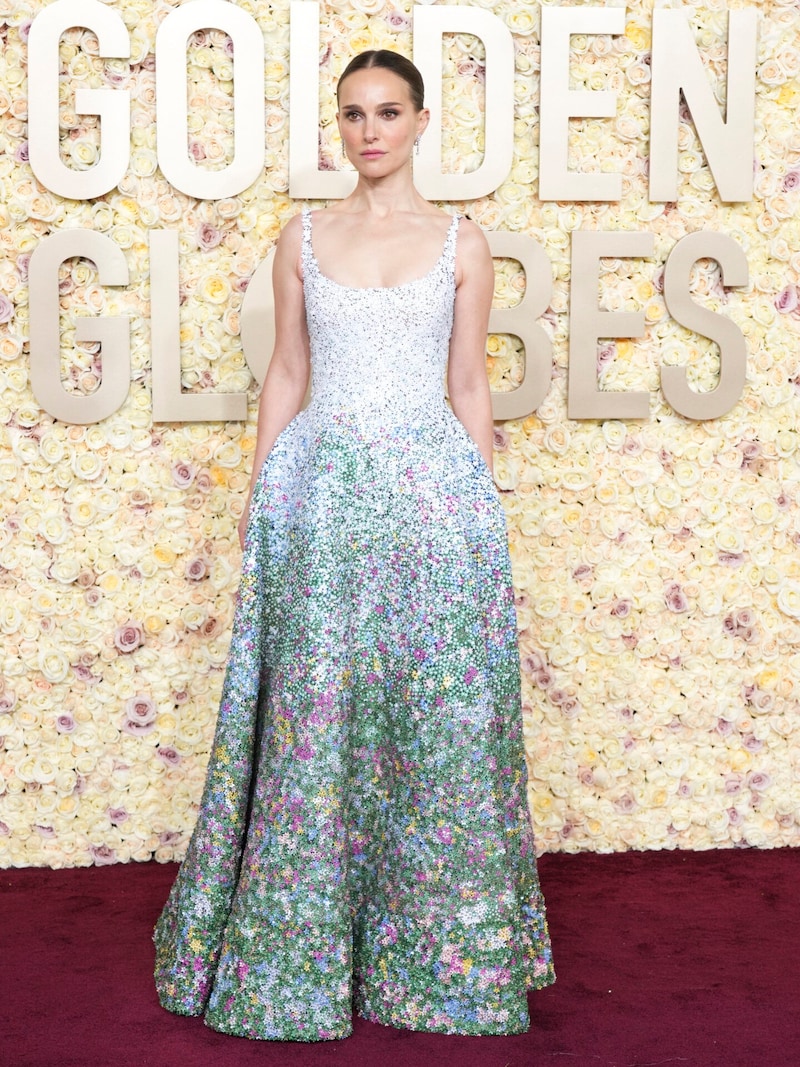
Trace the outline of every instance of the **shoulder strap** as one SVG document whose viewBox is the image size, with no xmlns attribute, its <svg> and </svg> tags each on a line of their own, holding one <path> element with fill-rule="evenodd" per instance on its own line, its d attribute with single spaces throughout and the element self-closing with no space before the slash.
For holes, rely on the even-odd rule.
<svg viewBox="0 0 800 1067">
<path fill-rule="evenodd" d="M 301 210 L 302 226 L 301 259 L 304 274 L 308 264 L 313 261 L 313 248 L 311 240 L 312 230 L 311 209 L 305 204 Z"/>
<path fill-rule="evenodd" d="M 454 270 L 455 266 L 457 236 L 461 214 L 456 213 L 453 218 L 447 233 L 444 250 L 446 260 L 450 268 Z"/>
</svg>

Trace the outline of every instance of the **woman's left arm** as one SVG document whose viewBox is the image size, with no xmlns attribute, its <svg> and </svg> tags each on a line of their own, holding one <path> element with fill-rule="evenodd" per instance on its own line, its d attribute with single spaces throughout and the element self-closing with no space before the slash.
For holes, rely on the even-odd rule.
<svg viewBox="0 0 800 1067">
<path fill-rule="evenodd" d="M 486 342 L 489 315 L 494 291 L 494 268 L 488 244 L 480 228 L 469 220 L 462 218 L 459 224 L 454 319 L 449 352 L 448 373 L 448 392 L 453 411 L 475 442 L 490 470 L 493 463 L 493 425 L 490 393 L 486 368 Z"/>
</svg>

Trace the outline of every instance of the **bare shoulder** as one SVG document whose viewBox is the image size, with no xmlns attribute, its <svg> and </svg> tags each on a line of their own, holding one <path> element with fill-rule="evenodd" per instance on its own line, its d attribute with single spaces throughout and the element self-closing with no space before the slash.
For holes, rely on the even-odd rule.
<svg viewBox="0 0 800 1067">
<path fill-rule="evenodd" d="M 300 264 L 302 244 L 302 213 L 298 211 L 284 226 L 279 236 L 276 246 L 276 266 L 296 272 L 301 278 Z"/>
<path fill-rule="evenodd" d="M 488 242 L 482 229 L 474 222 L 462 215 L 458 228 L 458 247 L 469 254 L 489 254 Z"/>
<path fill-rule="evenodd" d="M 474 221 L 462 216 L 458 227 L 456 253 L 456 280 L 459 285 L 467 276 L 471 276 L 484 274 L 492 268 L 492 259 L 487 239 L 481 228 Z"/>
<path fill-rule="evenodd" d="M 279 236 L 277 247 L 286 249 L 295 248 L 299 249 L 302 238 L 302 212 L 296 212 L 283 227 Z"/>
</svg>

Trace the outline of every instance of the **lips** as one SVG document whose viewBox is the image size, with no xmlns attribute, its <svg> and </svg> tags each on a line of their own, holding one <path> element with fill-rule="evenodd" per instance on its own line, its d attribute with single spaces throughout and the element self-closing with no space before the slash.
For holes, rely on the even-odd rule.
<svg viewBox="0 0 800 1067">
<path fill-rule="evenodd" d="M 368 159 L 376 159 L 382 157 L 385 153 L 381 151 L 366 151 L 362 153 L 362 157 Z"/>
</svg>

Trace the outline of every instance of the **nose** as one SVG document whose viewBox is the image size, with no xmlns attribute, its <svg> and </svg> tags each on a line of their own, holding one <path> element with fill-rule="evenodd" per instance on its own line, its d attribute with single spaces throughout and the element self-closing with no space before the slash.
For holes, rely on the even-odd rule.
<svg viewBox="0 0 800 1067">
<path fill-rule="evenodd" d="M 364 124 L 364 139 L 369 142 L 374 141 L 378 136 L 376 128 L 376 124 L 374 118 L 366 117 Z"/>
</svg>

